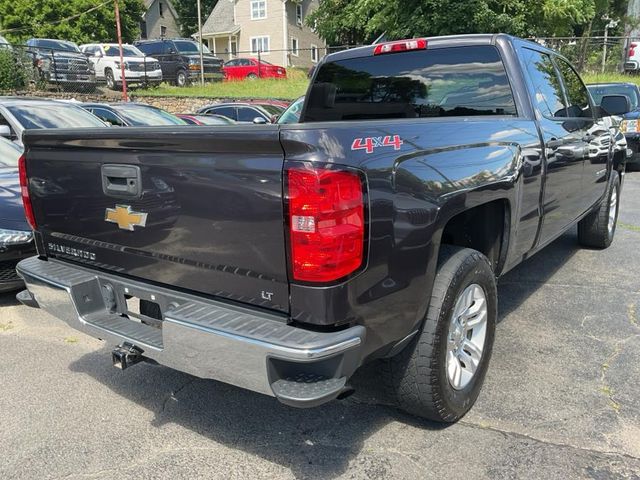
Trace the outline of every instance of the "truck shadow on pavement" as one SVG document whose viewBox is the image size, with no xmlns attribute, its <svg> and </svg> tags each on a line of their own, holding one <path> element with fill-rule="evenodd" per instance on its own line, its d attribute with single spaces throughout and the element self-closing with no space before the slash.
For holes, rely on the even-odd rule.
<svg viewBox="0 0 640 480">
<path fill-rule="evenodd" d="M 110 363 L 111 345 L 87 354 L 70 365 L 70 370 L 92 377 L 115 393 L 154 413 L 153 426 L 159 428 L 166 424 L 176 424 L 219 444 L 256 456 L 290 470 L 297 477 L 325 479 L 334 478 L 346 472 L 371 435 L 394 421 L 429 430 L 441 429 L 446 427 L 406 415 L 395 409 L 381 387 L 379 363 L 375 362 L 359 370 L 351 381 L 358 393 L 346 400 L 332 402 L 316 409 L 300 410 L 281 405 L 276 399 L 211 380 L 204 380 L 160 366 L 141 364 L 122 372 L 113 368 Z M 507 274 L 499 283 L 500 321 L 513 312 L 563 265 L 579 249 L 574 231 L 565 235 L 534 257 Z M 373 456 L 358 457 L 364 468 L 378 473 L 380 478 L 393 475 L 385 461 Z M 176 435 L 174 430 L 166 435 Z"/>
</svg>

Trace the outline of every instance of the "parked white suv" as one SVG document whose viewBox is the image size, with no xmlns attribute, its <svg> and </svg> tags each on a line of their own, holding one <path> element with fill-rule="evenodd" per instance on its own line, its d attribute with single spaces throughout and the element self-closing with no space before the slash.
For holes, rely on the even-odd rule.
<svg viewBox="0 0 640 480">
<path fill-rule="evenodd" d="M 116 90 L 122 84 L 122 78 L 119 48 L 118 44 L 86 44 L 80 46 L 81 51 L 86 54 L 94 66 L 97 80 L 106 83 L 108 88 Z M 145 55 L 133 45 L 123 44 L 123 58 L 125 70 L 125 77 L 128 84 L 138 83 L 156 85 L 162 81 L 162 73 L 160 65 L 157 59 Z"/>
<path fill-rule="evenodd" d="M 630 42 L 627 51 L 626 59 L 624 63 L 624 70 L 627 72 L 635 72 L 640 70 L 640 42 Z"/>
</svg>

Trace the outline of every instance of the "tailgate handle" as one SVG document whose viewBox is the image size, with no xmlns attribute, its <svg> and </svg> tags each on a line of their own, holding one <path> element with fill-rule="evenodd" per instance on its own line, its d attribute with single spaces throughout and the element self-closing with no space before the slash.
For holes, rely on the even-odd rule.
<svg viewBox="0 0 640 480">
<path fill-rule="evenodd" d="M 102 175 L 102 183 L 103 191 L 106 195 L 118 198 L 137 198 L 141 196 L 142 190 L 141 174 L 139 166 L 125 165 L 103 165 L 101 169 Z"/>
</svg>

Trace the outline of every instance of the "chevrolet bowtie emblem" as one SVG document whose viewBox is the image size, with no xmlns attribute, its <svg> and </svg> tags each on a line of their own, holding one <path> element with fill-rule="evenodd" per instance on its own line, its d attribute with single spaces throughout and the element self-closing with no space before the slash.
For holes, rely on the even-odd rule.
<svg viewBox="0 0 640 480">
<path fill-rule="evenodd" d="M 125 205 L 116 205 L 115 209 L 113 208 L 106 208 L 105 221 L 117 224 L 120 229 L 134 231 L 134 226 L 145 227 L 148 213 L 136 212 L 132 210 L 131 206 Z"/>
</svg>

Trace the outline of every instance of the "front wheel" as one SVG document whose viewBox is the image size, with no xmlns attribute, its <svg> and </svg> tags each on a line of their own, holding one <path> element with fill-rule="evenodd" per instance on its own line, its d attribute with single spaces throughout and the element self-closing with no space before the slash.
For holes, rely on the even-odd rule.
<svg viewBox="0 0 640 480">
<path fill-rule="evenodd" d="M 180 87 L 184 87 L 187 86 L 188 82 L 188 78 L 186 72 L 183 70 L 179 70 L 176 75 L 176 85 Z"/>
<path fill-rule="evenodd" d="M 106 69 L 105 71 L 105 75 L 106 83 L 107 87 L 112 90 L 117 90 L 117 86 L 115 80 L 114 75 L 111 69 Z"/>
<path fill-rule="evenodd" d="M 611 245 L 615 234 L 619 209 L 620 189 L 620 176 L 616 171 L 612 171 L 606 194 L 598 209 L 588 215 L 578 223 L 578 240 L 583 246 L 602 249 L 607 248 Z"/>
<path fill-rule="evenodd" d="M 422 328 L 417 337 L 401 353 L 386 361 L 386 381 L 398 406 L 409 413 L 438 422 L 454 422 L 461 418 L 474 404 L 479 394 L 490 361 L 497 318 L 497 292 L 495 275 L 487 258 L 479 252 L 471 249 L 443 245 L 441 249 L 441 254 L 430 302 Z"/>
</svg>

